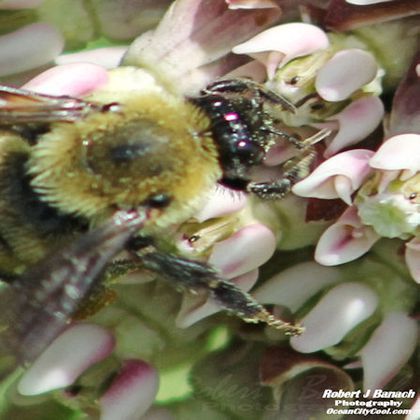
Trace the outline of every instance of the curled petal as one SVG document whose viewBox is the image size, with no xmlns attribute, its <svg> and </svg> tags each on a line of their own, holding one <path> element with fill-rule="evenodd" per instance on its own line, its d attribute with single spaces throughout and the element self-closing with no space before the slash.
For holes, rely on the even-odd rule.
<svg viewBox="0 0 420 420">
<path fill-rule="evenodd" d="M 344 336 L 359 324 L 373 314 L 377 306 L 378 298 L 374 291 L 364 284 L 354 282 L 350 282 L 336 286 L 326 294 L 308 314 L 302 320 L 305 330 L 301 336 L 292 337 L 290 342 L 294 349 L 303 353 L 308 353 L 317 351 L 334 345 L 340 342 Z"/>
<path fill-rule="evenodd" d="M 323 289 L 340 281 L 341 275 L 340 271 L 335 268 L 325 267 L 313 262 L 305 262 L 293 266 L 279 273 L 267 281 L 252 294 L 260 304 L 270 304 L 281 305 L 287 307 L 293 312 L 297 311 L 307 300 Z"/>
<path fill-rule="evenodd" d="M 279 7 L 277 3 L 273 0 L 226 0 L 226 2 L 229 6 L 229 9 L 244 9 L 277 8 Z"/>
<path fill-rule="evenodd" d="M 384 142 L 372 158 L 371 158 L 369 163 L 371 167 L 384 170 L 407 170 L 412 175 L 413 175 L 420 170 L 420 134 L 401 134 L 393 137 Z"/>
<path fill-rule="evenodd" d="M 347 3 L 357 5 L 368 5 L 372 4 L 381 3 L 389 1 L 394 1 L 392 0 L 346 0 Z"/>
<path fill-rule="evenodd" d="M 52 25 L 45 23 L 34 23 L 0 37 L 0 76 L 4 76 L 25 71 L 42 66 L 50 62 L 62 52 L 64 44 L 64 39 L 60 32 Z"/>
<path fill-rule="evenodd" d="M 356 259 L 366 253 L 380 237 L 373 229 L 362 224 L 357 214 L 357 209 L 354 207 L 349 207 L 338 220 L 338 221 L 325 230 L 318 242 L 315 252 L 315 260 L 320 264 L 328 266 L 342 264 Z"/>
<path fill-rule="evenodd" d="M 113 350 L 115 343 L 113 336 L 105 329 L 99 326 L 91 324 L 77 324 L 72 326 L 56 338 L 51 344 L 35 361 L 29 369 L 25 372 L 18 385 L 18 391 L 24 395 L 35 395 L 71 385 L 87 368 L 108 356 Z"/>
<path fill-rule="evenodd" d="M 325 152 L 325 156 L 328 157 L 347 147 L 357 143 L 374 131 L 377 126 L 381 123 L 384 113 L 384 107 L 380 99 L 374 96 L 363 97 L 354 101 L 338 114 L 334 115 L 330 120 L 337 120 L 339 124 L 339 130 L 337 134 L 328 146 Z"/>
<path fill-rule="evenodd" d="M 211 298 L 204 300 L 198 295 L 189 293 L 184 295 L 181 308 L 176 320 L 176 325 L 181 328 L 186 328 L 201 320 L 222 310 L 221 305 Z M 230 280 L 243 290 L 246 291 L 250 290 L 256 282 L 258 278 L 258 270 L 256 269 Z"/>
<path fill-rule="evenodd" d="M 56 58 L 55 62 L 59 65 L 73 63 L 89 63 L 96 64 L 108 69 L 117 67 L 121 61 L 121 60 L 127 49 L 127 47 L 123 46 L 119 46 L 117 47 L 107 47 L 101 48 L 85 51 L 69 54 L 61 55 Z"/>
<path fill-rule="evenodd" d="M 4 0 L 0 2 L 0 9 L 8 9 L 13 10 L 24 9 L 35 8 L 41 5 L 41 3 L 45 0 Z"/>
<path fill-rule="evenodd" d="M 100 400 L 101 414 L 100 420 L 131 419 L 138 419 L 147 411 L 152 404 L 157 393 L 159 380 L 156 370 L 148 364 L 140 360 L 133 359 L 125 361 L 120 371 Z"/>
<path fill-rule="evenodd" d="M 335 54 L 318 72 L 316 76 L 315 86 L 318 93 L 324 100 L 336 102 L 347 98 L 357 90 L 374 79 L 377 73 L 378 69 L 375 59 L 370 53 L 359 49 L 342 50 Z"/>
<path fill-rule="evenodd" d="M 45 71 L 24 85 L 23 88 L 45 94 L 56 95 L 82 96 L 91 92 L 106 83 L 108 79 L 108 75 L 105 69 L 97 65 L 85 63 L 73 63 L 54 67 Z"/>
<path fill-rule="evenodd" d="M 276 246 L 276 240 L 274 235 L 271 230 L 264 225 L 257 223 L 244 227 L 227 239 L 218 243 L 214 247 L 208 262 L 219 270 L 224 278 L 232 278 L 253 270 L 265 263 L 274 253 Z"/>
<path fill-rule="evenodd" d="M 420 283 L 420 238 L 415 238 L 406 243 L 405 260 L 408 268 L 411 275 L 417 283 Z"/>
<path fill-rule="evenodd" d="M 325 161 L 320 165 L 306 178 L 294 185 L 292 192 L 300 196 L 328 199 L 340 198 L 349 205 L 351 205 L 351 195 L 359 188 L 370 172 L 370 168 L 368 162 L 374 153 L 372 151 L 363 149 L 354 149 L 336 155 Z"/>
<path fill-rule="evenodd" d="M 269 78 L 272 78 L 277 67 L 283 65 L 297 57 L 303 56 L 328 47 L 329 43 L 327 36 L 324 31 L 314 25 L 303 23 L 289 23 L 273 27 L 260 33 L 248 41 L 233 48 L 233 52 L 239 54 L 247 54 L 257 59 L 266 65 Z"/>
<path fill-rule="evenodd" d="M 222 186 L 217 186 L 213 191 L 205 205 L 194 216 L 195 219 L 201 223 L 209 219 L 223 216 L 243 209 L 247 201 L 246 196 L 244 193 L 234 191 Z"/>
<path fill-rule="evenodd" d="M 387 313 L 387 315 L 379 327 L 374 332 L 367 343 L 363 348 L 360 354 L 364 370 L 364 389 L 381 389 L 396 375 L 411 356 L 416 347 L 418 336 L 418 331 L 416 322 L 405 313 L 397 312 Z"/>
</svg>

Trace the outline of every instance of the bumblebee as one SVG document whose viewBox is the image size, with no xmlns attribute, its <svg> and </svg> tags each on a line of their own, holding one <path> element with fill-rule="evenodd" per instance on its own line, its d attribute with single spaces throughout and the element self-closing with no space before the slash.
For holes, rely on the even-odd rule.
<svg viewBox="0 0 420 420">
<path fill-rule="evenodd" d="M 1 337 L 2 343 L 23 361 L 33 360 L 60 332 L 87 300 L 99 290 L 104 279 L 118 276 L 138 268 L 149 269 L 178 287 L 209 292 L 224 308 L 249 322 L 262 322 L 293 334 L 301 333 L 301 327 L 278 320 L 249 295 L 221 277 L 213 268 L 204 263 L 190 260 L 160 248 L 156 238 L 192 216 L 217 182 L 234 189 L 254 193 L 263 198 L 281 198 L 305 172 L 312 149 L 299 140 L 277 129 L 264 104 L 294 109 L 291 104 L 256 83 L 242 79 L 219 81 L 207 87 L 196 98 L 184 98 L 165 89 L 147 71 L 130 67 L 121 67 L 110 72 L 109 83 L 86 98 L 55 97 L 2 86 L 0 92 L 0 274 L 3 283 L 1 293 L 4 330 Z M 267 152 L 280 135 L 306 151 L 297 160 L 286 164 L 283 178 L 272 182 L 256 183 L 249 178 L 249 169 L 262 163 Z M 128 257 L 111 262 L 123 250 Z"/>
</svg>

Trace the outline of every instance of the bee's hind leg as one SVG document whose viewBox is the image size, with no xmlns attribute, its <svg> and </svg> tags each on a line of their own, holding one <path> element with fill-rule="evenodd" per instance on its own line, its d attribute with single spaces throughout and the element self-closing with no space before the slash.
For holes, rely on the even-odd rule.
<svg viewBox="0 0 420 420">
<path fill-rule="evenodd" d="M 266 310 L 262 305 L 255 301 L 253 297 L 240 289 L 234 284 L 224 279 L 209 265 L 198 261 L 194 261 L 171 254 L 168 254 L 155 250 L 151 252 L 144 253 L 141 257 L 145 268 L 155 272 L 176 286 L 189 290 L 207 290 L 215 300 L 227 310 L 249 323 L 257 323 L 262 322 L 284 331 L 288 334 L 293 335 L 299 334 L 303 331 L 301 327 L 281 320 L 275 317 Z"/>
</svg>

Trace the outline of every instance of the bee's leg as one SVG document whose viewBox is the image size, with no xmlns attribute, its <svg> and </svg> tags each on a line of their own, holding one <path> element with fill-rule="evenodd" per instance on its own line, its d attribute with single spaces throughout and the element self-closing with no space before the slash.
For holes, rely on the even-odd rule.
<svg viewBox="0 0 420 420">
<path fill-rule="evenodd" d="M 281 177 L 275 181 L 263 182 L 250 182 L 247 186 L 247 191 L 252 193 L 263 199 L 269 200 L 270 199 L 278 199 L 282 198 L 289 193 L 294 184 L 309 175 L 311 165 L 317 155 L 313 147 L 308 147 L 303 153 L 289 160 L 283 164 L 283 173 Z"/>
<path fill-rule="evenodd" d="M 82 320 L 90 317 L 94 315 L 102 309 L 112 303 L 117 297 L 117 293 L 109 286 L 119 278 L 132 272 L 139 270 L 142 265 L 139 261 L 126 259 L 123 259 L 112 262 L 104 271 L 101 277 L 101 281 L 96 283 L 86 298 L 82 300 L 72 318 L 74 320 Z"/>
<path fill-rule="evenodd" d="M 260 128 L 261 130 L 268 133 L 273 134 L 284 139 L 297 148 L 295 149 L 301 150 L 309 148 L 319 142 L 323 140 L 330 135 L 331 131 L 330 129 L 322 129 L 317 132 L 313 135 L 309 137 L 305 138 L 301 138 L 300 136 L 291 134 L 272 126 L 273 125 L 268 125 Z"/>
<path fill-rule="evenodd" d="M 207 86 L 202 92 L 206 94 L 217 93 L 242 93 L 251 92 L 254 97 L 260 97 L 273 103 L 280 105 L 285 109 L 292 112 L 296 112 L 296 107 L 288 100 L 284 97 L 277 94 L 263 85 L 250 79 L 240 78 L 236 78 L 234 79 L 229 79 L 217 81 Z"/>
<path fill-rule="evenodd" d="M 87 297 L 81 301 L 77 309 L 76 313 L 72 316 L 72 320 L 84 319 L 92 316 L 111 303 L 117 298 L 117 294 L 111 286 L 117 282 L 119 278 L 145 268 L 143 261 L 138 256 L 138 252 L 150 246 L 154 250 L 152 237 L 136 235 L 129 239 L 125 247 L 127 251 L 131 253 L 131 258 L 123 258 L 117 259 L 107 265 L 101 277 L 101 281 L 96 283 Z"/>
<path fill-rule="evenodd" d="M 299 150 L 303 149 L 306 147 L 304 141 L 299 137 L 271 126 L 265 126 L 260 128 L 261 131 L 269 133 L 286 140 L 294 146 Z"/>
<path fill-rule="evenodd" d="M 223 279 L 215 270 L 205 263 L 190 260 L 171 254 L 167 254 L 156 250 L 140 255 L 145 268 L 155 272 L 175 285 L 190 290 L 208 290 L 217 302 L 218 302 L 227 310 L 238 316 L 245 321 L 251 323 L 255 323 L 262 322 L 274 327 L 282 330 L 291 335 L 300 334 L 303 330 L 301 326 L 288 323 L 275 317 L 271 314 L 248 294 L 229 281 Z"/>
</svg>

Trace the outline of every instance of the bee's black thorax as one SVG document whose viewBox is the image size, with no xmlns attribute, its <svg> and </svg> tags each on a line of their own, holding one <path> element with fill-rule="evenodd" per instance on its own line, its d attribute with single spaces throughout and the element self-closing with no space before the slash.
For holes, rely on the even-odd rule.
<svg viewBox="0 0 420 420">
<path fill-rule="evenodd" d="M 261 141 L 262 132 L 261 128 L 264 126 L 263 117 L 252 101 L 246 98 L 242 98 L 235 100 L 228 98 L 220 94 L 213 93 L 207 94 L 192 100 L 197 104 L 206 112 L 210 120 L 212 134 L 219 153 L 219 161 L 223 171 L 223 176 L 221 183 L 232 188 L 242 190 L 247 178 L 250 167 L 260 164 L 265 156 L 265 151 Z"/>
</svg>

